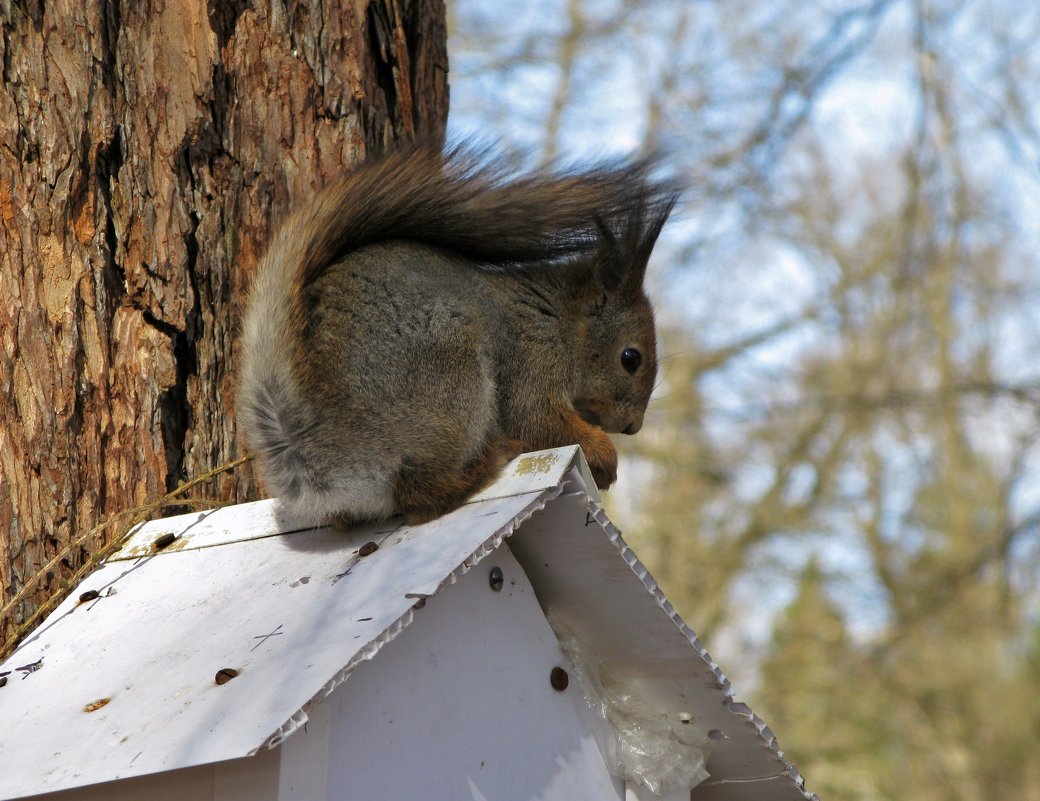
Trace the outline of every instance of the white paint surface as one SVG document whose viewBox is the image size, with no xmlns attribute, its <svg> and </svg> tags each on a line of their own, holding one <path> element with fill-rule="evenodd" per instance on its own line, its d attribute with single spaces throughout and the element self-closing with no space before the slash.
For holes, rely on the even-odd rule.
<svg viewBox="0 0 1040 801">
<path fill-rule="evenodd" d="M 803 801 L 807 798 L 796 770 L 785 762 L 771 731 L 747 706 L 732 700 L 730 684 L 692 631 L 678 615 L 634 553 L 597 505 L 579 495 L 564 495 L 530 520 L 509 544 L 535 588 L 540 603 L 551 619 L 576 636 L 596 659 L 603 683 L 633 692 L 680 735 L 694 743 L 708 739 L 716 744 L 706 765 L 711 777 L 693 790 L 692 801 Z M 642 788 L 631 788 L 641 798 L 654 798 Z"/>
<path fill-rule="evenodd" d="M 343 801 L 401 801 L 405 799 L 430 799 L 516 801 L 559 801 L 623 799 L 623 785 L 610 776 L 590 729 L 587 708 L 576 686 L 559 693 L 550 686 L 550 671 L 561 663 L 560 648 L 540 609 L 527 578 L 504 544 L 448 591 L 430 600 L 416 614 L 417 622 L 386 648 L 377 660 L 358 667 L 344 691 L 329 699 L 332 711 L 331 751 L 340 756 L 330 764 L 329 786 L 339 788 Z M 502 591 L 492 592 L 487 579 L 492 565 L 504 571 Z"/>
<path fill-rule="evenodd" d="M 15 670 L 0 691 L 0 715 L 5 731 L 0 743 L 0 798 L 11 798 L 245 756 L 292 733 L 308 719 L 304 709 L 313 698 L 328 693 L 411 622 L 417 595 L 434 594 L 468 567 L 475 553 L 493 550 L 513 524 L 541 506 L 545 491 L 474 503 L 424 527 L 343 531 L 320 529 L 240 541 L 218 547 L 164 552 L 137 560 L 114 561 L 98 570 L 66 600 L 0 669 L 8 670 L 43 659 L 42 668 L 23 677 Z M 214 681 L 220 669 L 233 667 L 240 675 L 220 687 Z M 103 592 L 102 598 L 80 605 L 77 597 L 88 588 Z M 380 543 L 379 550 L 361 559 L 357 549 L 370 540 Z M 84 710 L 101 699 L 111 699 L 94 712 Z"/>
</svg>

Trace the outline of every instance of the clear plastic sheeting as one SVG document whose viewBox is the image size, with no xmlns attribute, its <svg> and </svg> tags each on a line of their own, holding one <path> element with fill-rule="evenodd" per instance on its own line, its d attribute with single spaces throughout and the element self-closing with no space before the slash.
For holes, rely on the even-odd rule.
<svg viewBox="0 0 1040 801">
<path fill-rule="evenodd" d="M 687 793 L 710 776 L 705 765 L 715 741 L 710 732 L 701 727 L 692 715 L 682 709 L 664 711 L 645 701 L 648 695 L 639 678 L 604 675 L 594 655 L 570 629 L 550 614 L 549 618 L 564 653 L 571 679 L 578 685 L 591 712 L 599 721 L 597 738 L 605 759 L 614 774 L 659 796 Z"/>
</svg>

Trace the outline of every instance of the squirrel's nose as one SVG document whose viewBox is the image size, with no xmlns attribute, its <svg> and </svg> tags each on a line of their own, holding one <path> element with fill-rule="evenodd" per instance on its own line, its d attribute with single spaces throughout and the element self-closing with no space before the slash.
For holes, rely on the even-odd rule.
<svg viewBox="0 0 1040 801">
<path fill-rule="evenodd" d="M 624 434 L 629 435 L 635 434 L 641 429 L 642 421 L 637 421 L 628 425 L 623 431 Z"/>
</svg>

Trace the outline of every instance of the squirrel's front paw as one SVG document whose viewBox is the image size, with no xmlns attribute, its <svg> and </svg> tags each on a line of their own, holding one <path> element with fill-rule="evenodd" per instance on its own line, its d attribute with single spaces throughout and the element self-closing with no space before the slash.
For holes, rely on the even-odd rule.
<svg viewBox="0 0 1040 801">
<path fill-rule="evenodd" d="M 603 429 L 587 422 L 573 408 L 563 411 L 564 432 L 558 443 L 577 443 L 581 448 L 598 488 L 607 489 L 617 478 L 618 455 L 610 438 Z"/>
<path fill-rule="evenodd" d="M 602 490 L 607 490 L 617 479 L 616 462 L 612 465 L 590 462 L 589 467 L 598 488 Z"/>
<path fill-rule="evenodd" d="M 604 490 L 608 488 L 616 481 L 617 475 L 618 455 L 612 443 L 605 433 L 600 431 L 599 436 L 591 437 L 580 443 L 592 474 L 598 488 Z"/>
</svg>

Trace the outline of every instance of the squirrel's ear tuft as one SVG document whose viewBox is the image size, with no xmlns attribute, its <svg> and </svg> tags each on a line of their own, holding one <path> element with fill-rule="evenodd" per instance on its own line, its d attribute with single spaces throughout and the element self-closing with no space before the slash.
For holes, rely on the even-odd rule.
<svg viewBox="0 0 1040 801">
<path fill-rule="evenodd" d="M 614 294 L 620 288 L 626 272 L 624 245 L 609 223 L 600 215 L 596 215 L 594 220 L 598 233 L 598 245 L 596 253 L 596 267 L 597 277 L 600 285 L 607 294 Z"/>
<path fill-rule="evenodd" d="M 663 184 L 655 185 L 651 184 L 643 188 L 629 208 L 614 220 L 607 220 L 597 217 L 595 221 L 599 232 L 598 265 L 599 279 L 603 288 L 610 294 L 618 292 L 627 295 L 638 291 L 642 286 L 651 253 L 662 229 L 678 199 L 678 191 L 672 186 Z"/>
<path fill-rule="evenodd" d="M 678 199 L 678 192 L 673 189 L 667 189 L 647 205 L 645 214 L 635 232 L 635 238 L 630 255 L 631 264 L 626 277 L 629 287 L 633 289 L 642 286 L 649 260 L 656 242 Z"/>
</svg>

